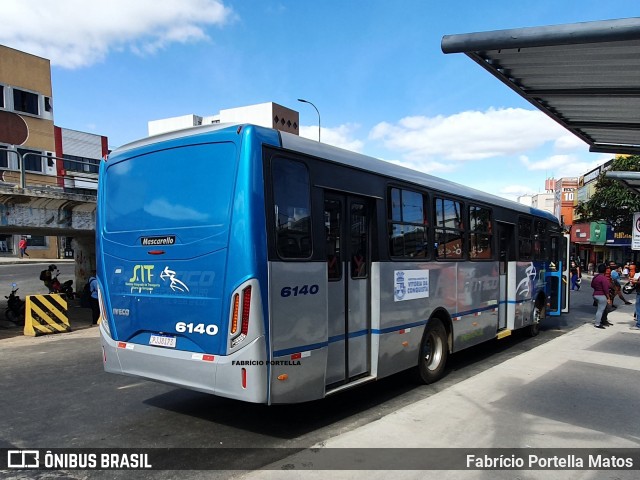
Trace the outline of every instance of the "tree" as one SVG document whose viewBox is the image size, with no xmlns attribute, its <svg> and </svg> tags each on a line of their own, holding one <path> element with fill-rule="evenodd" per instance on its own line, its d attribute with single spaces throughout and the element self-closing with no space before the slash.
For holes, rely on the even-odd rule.
<svg viewBox="0 0 640 480">
<path fill-rule="evenodd" d="M 631 232 L 631 227 L 634 212 L 640 212 L 640 195 L 628 189 L 618 181 L 606 177 L 603 171 L 598 178 L 595 188 L 595 193 L 588 201 L 579 203 L 575 210 L 575 214 L 580 217 L 580 221 L 588 222 L 603 221 L 620 230 Z M 612 163 L 610 171 L 640 171 L 640 155 L 633 156 L 617 157 Z"/>
</svg>

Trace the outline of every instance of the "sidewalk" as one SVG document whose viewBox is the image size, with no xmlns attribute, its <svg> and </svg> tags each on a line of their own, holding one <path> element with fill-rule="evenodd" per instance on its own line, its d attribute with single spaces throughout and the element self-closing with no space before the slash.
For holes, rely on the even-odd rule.
<svg viewBox="0 0 640 480">
<path fill-rule="evenodd" d="M 609 321 L 614 324 L 603 331 L 588 323 L 570 332 L 416 403 L 409 405 L 379 420 L 337 436 L 274 464 L 269 469 L 250 472 L 242 479 L 323 479 L 327 478 L 379 480 L 395 479 L 452 478 L 637 478 L 639 471 L 626 471 L 528 470 L 524 475 L 522 470 L 464 470 L 464 464 L 456 471 L 365 470 L 383 451 L 371 454 L 365 451 L 371 448 L 411 449 L 416 448 L 551 448 L 638 448 L 640 444 L 640 416 L 637 411 L 640 394 L 640 330 L 632 330 L 634 306 L 628 306 L 609 313 Z M 341 448 L 339 463 L 327 464 L 326 448 Z M 319 470 L 323 465 L 328 468 L 344 465 L 361 470 Z M 395 457 L 420 454 L 395 449 Z"/>
<path fill-rule="evenodd" d="M 44 263 L 48 264 L 55 263 L 73 263 L 76 261 L 73 259 L 69 259 L 33 258 L 29 257 L 21 258 L 17 256 L 10 254 L 0 254 L 0 264 L 10 264 L 33 263 Z"/>
</svg>

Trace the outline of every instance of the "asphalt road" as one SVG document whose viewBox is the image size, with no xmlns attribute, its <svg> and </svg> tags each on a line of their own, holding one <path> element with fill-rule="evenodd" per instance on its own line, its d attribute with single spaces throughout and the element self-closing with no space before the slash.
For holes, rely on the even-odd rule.
<svg viewBox="0 0 640 480">
<path fill-rule="evenodd" d="M 75 264 L 69 262 L 63 263 L 44 259 L 42 263 L 1 264 L 0 265 L 0 293 L 4 296 L 9 294 L 12 288 L 11 284 L 16 283 L 19 288 L 19 294 L 23 297 L 26 295 L 48 293 L 47 289 L 39 278 L 40 272 L 45 269 L 52 263 L 56 265 L 60 272 L 58 278 L 63 284 L 66 280 L 75 279 Z M 76 290 L 75 280 L 74 281 L 74 291 Z"/>
<path fill-rule="evenodd" d="M 539 336 L 532 339 L 517 335 L 476 347 L 452 356 L 446 377 L 432 386 L 416 385 L 409 374 L 403 373 L 320 401 L 297 405 L 268 406 L 248 404 L 133 378 L 103 373 L 101 351 L 96 328 L 47 337 L 0 340 L 0 389 L 4 414 L 0 414 L 0 448 L 158 448 L 162 447 L 237 448 L 239 465 L 245 460 L 252 465 L 268 464 L 292 452 L 275 450 L 243 451 L 242 447 L 305 448 L 343 432 L 376 420 L 406 405 L 430 396 L 452 385 L 526 351 L 592 319 L 591 288 L 587 288 L 572 296 L 572 313 L 558 318 L 547 318 Z M 183 472 L 153 471 L 153 478 L 228 478 L 243 473 L 225 471 Z M 136 478 L 131 472 L 119 471 L 66 472 L 64 478 Z M 25 275 L 25 286 L 34 272 L 39 268 L 34 266 L 32 271 Z M 6 278 L 8 266 L 1 266 L 2 278 Z M 11 478 L 50 478 L 32 476 Z"/>
</svg>

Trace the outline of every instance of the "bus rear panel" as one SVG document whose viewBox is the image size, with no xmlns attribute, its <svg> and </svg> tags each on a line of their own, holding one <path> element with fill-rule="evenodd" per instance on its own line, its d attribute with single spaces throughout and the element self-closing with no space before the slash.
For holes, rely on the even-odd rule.
<svg viewBox="0 0 640 480">
<path fill-rule="evenodd" d="M 137 376 L 245 401 L 266 402 L 268 368 L 262 296 L 266 275 L 264 225 L 256 225 L 252 218 L 253 208 L 263 211 L 262 192 L 253 188 L 261 172 L 254 159 L 243 157 L 243 136 L 235 128 L 218 130 L 207 134 L 142 143 L 114 154 L 102 167 L 98 217 L 99 278 L 103 319 L 101 329 L 106 371 Z"/>
</svg>

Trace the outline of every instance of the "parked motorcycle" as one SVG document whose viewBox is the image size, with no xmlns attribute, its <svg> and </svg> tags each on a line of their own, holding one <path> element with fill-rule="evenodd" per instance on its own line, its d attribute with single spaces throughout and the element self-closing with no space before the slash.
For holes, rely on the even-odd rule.
<svg viewBox="0 0 640 480">
<path fill-rule="evenodd" d="M 63 283 L 59 281 L 58 277 L 59 271 L 52 277 L 50 288 L 50 293 L 56 294 L 60 294 L 64 295 L 68 299 L 73 299 L 75 294 L 74 293 L 72 285 L 73 285 L 73 280 L 68 280 Z"/>
<path fill-rule="evenodd" d="M 12 289 L 11 293 L 7 296 L 4 297 L 7 299 L 7 307 L 5 311 L 5 318 L 9 321 L 18 325 L 24 325 L 25 321 L 25 301 L 20 298 L 17 294 L 18 288 L 16 283 L 12 283 Z"/>
</svg>

